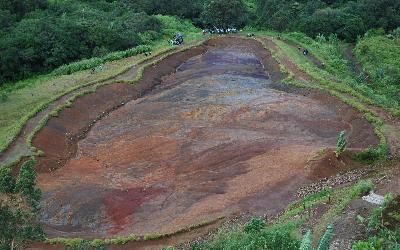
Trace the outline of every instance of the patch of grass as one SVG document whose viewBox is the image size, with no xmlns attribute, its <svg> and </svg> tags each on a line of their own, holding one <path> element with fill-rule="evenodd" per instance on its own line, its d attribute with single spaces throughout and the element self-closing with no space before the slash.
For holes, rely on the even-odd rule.
<svg viewBox="0 0 400 250">
<path fill-rule="evenodd" d="M 316 205 L 316 204 L 320 204 L 328 201 L 329 197 L 331 196 L 333 192 L 333 188 L 325 188 L 319 192 L 305 196 L 304 198 L 299 201 L 289 204 L 287 208 L 283 214 L 279 217 L 279 221 L 285 221 L 289 220 L 305 211 L 305 209 L 309 208 Z"/>
<path fill-rule="evenodd" d="M 371 180 L 362 180 L 352 186 L 344 188 L 335 192 L 334 193 L 331 198 L 332 205 L 328 211 L 319 219 L 317 224 L 315 228 L 315 234 L 318 236 L 322 235 L 323 231 L 324 231 L 326 226 L 334 220 L 347 206 L 352 200 L 363 195 L 367 194 L 373 188 L 373 184 Z"/>
<path fill-rule="evenodd" d="M 326 65 L 325 69 L 319 69 L 314 66 L 316 74 L 312 76 L 324 75 L 328 79 L 335 79 L 343 85 L 349 87 L 359 94 L 358 98 L 369 104 L 372 104 L 383 108 L 393 115 L 398 116 L 400 113 L 399 98 L 394 95 L 395 91 L 390 92 L 376 91 L 379 89 L 369 86 L 365 80 L 360 80 L 360 76 L 356 76 L 349 65 L 351 63 L 343 57 L 343 51 L 346 49 L 347 45 L 333 36 L 329 38 L 322 38 L 314 40 L 301 33 L 289 33 L 287 34 L 283 34 L 284 39 L 300 45 L 301 47 L 306 48 L 318 59 Z M 306 58 L 296 51 L 298 56 L 304 60 L 303 65 L 307 62 Z M 397 56 L 393 56 L 391 60 L 396 60 Z M 353 95 L 353 92 L 345 91 Z M 391 48 L 396 47 L 392 44 Z"/>
<path fill-rule="evenodd" d="M 336 77 L 330 73 L 322 69 L 317 68 L 315 65 L 310 62 L 301 54 L 297 50 L 293 48 L 282 40 L 275 40 L 275 42 L 290 58 L 298 67 L 312 77 L 315 81 L 324 86 L 332 90 L 334 90 L 340 93 L 343 93 L 351 95 L 355 97 L 359 100 L 364 102 L 368 104 L 377 104 L 372 100 L 363 94 L 360 90 L 354 89 L 346 83 L 348 81 L 340 80 L 336 80 Z"/>
<path fill-rule="evenodd" d="M 369 148 L 359 153 L 355 154 L 354 159 L 364 164 L 372 164 L 379 160 L 381 158 L 381 154 L 379 150 L 373 148 Z"/>
<path fill-rule="evenodd" d="M 298 227 L 298 223 L 294 222 L 290 222 L 288 223 L 282 224 L 271 227 L 260 228 L 246 232 L 243 228 L 237 227 L 233 229 L 220 229 L 215 239 L 211 242 L 203 245 L 201 249 L 263 249 L 286 250 L 298 250 L 301 242 L 294 236 L 293 231 Z"/>
<path fill-rule="evenodd" d="M 145 241 L 158 239 L 167 237 L 168 235 L 168 234 L 152 233 L 150 234 L 143 235 L 145 236 L 143 238 Z"/>
<path fill-rule="evenodd" d="M 56 244 L 62 244 L 69 247 L 75 247 L 82 243 L 85 240 L 78 238 L 64 238 L 59 237 L 51 239 L 47 239 L 46 238 L 45 243 L 53 245 Z"/>
<path fill-rule="evenodd" d="M 140 239 L 140 237 L 133 234 L 130 235 L 125 237 L 119 237 L 111 239 L 106 239 L 104 240 L 104 244 L 111 245 L 123 245 L 129 243 L 127 242 L 139 241 Z"/>
<path fill-rule="evenodd" d="M 373 80 L 372 88 L 383 95 L 388 96 L 393 99 L 398 103 L 400 102 L 400 88 L 399 84 L 400 78 L 400 47 L 394 40 L 382 35 L 375 36 L 366 36 L 359 40 L 354 51 L 355 55 L 362 65 L 363 69 Z"/>
<path fill-rule="evenodd" d="M 140 236 L 132 234 L 124 237 L 123 236 L 115 238 L 105 239 L 96 239 L 87 241 L 79 238 L 65 238 L 59 237 L 51 239 L 46 239 L 44 243 L 53 244 L 61 244 L 70 247 L 74 247 L 78 246 L 83 242 L 87 242 L 89 246 L 95 247 L 107 245 L 122 245 L 126 244 L 130 242 L 139 241 L 143 241 L 154 240 L 173 236 L 182 233 L 188 232 L 195 229 L 215 223 L 225 217 L 218 217 L 215 219 L 201 222 L 197 224 L 191 225 L 173 232 L 167 233 L 151 233 Z"/>
<path fill-rule="evenodd" d="M 54 70 L 51 74 L 57 76 L 64 75 L 68 75 L 80 71 L 94 68 L 102 65 L 107 62 L 112 61 L 119 60 L 127 57 L 136 56 L 136 55 L 151 51 L 151 47 L 147 45 L 138 45 L 140 46 L 123 51 L 119 51 L 108 54 L 103 57 L 96 57 L 79 61 L 62 66 Z"/>
</svg>

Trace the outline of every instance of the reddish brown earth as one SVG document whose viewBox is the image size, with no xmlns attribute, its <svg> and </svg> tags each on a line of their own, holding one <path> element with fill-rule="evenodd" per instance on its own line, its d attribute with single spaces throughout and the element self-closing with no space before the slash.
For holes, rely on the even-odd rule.
<svg viewBox="0 0 400 250">
<path fill-rule="evenodd" d="M 211 39 L 207 44 L 169 57 L 157 65 L 146 70 L 142 81 L 136 86 L 117 84 L 106 86 L 94 93 L 78 99 L 71 108 L 61 112 L 59 116 L 51 119 L 44 129 L 34 138 L 33 144 L 47 154 L 39 159 L 39 185 L 43 192 L 41 220 L 49 237 L 55 236 L 93 238 L 112 237 L 121 235 L 171 232 L 204 221 L 245 211 L 257 214 L 273 214 L 285 207 L 295 196 L 295 192 L 299 187 L 312 181 L 313 176 L 305 167 L 307 163 L 321 148 L 334 147 L 338 131 L 347 130 L 350 148 L 364 148 L 378 143 L 370 124 L 350 107 L 325 94 L 298 89 L 274 83 L 283 77 L 268 52 L 256 40 L 233 38 Z M 320 173 L 330 167 L 319 165 Z M 117 109 L 120 103 L 126 103 Z"/>
</svg>

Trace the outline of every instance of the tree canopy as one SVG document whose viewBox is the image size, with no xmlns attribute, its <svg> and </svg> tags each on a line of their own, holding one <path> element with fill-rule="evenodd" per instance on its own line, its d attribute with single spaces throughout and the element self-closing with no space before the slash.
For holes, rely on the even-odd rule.
<svg viewBox="0 0 400 250">
<path fill-rule="evenodd" d="M 230 27 L 237 27 L 241 28 L 246 24 L 247 18 L 247 14 L 245 5 L 242 0 L 211 0 L 206 2 L 202 16 L 203 24 L 206 26 L 215 26 L 219 28 L 223 28 L 226 29 Z"/>
<path fill-rule="evenodd" d="M 387 32 L 400 28 L 400 1 L 396 0 L 242 0 L 194 0 L 190 1 L 178 0 L 174 1 L 164 0 L 124 0 L 120 1 L 98 0 L 78 0 L 60 1 L 38 0 L 12 0 L 10 1 L 0 1 L 0 85 L 5 82 L 14 81 L 50 71 L 62 65 L 88 58 L 102 56 L 110 52 L 129 49 L 138 45 L 147 44 L 164 36 L 164 25 L 155 15 L 161 14 L 189 20 L 195 25 L 202 28 L 215 26 L 222 28 L 233 27 L 240 28 L 248 25 L 261 29 L 271 29 L 279 31 L 299 31 L 311 36 L 337 34 L 338 38 L 353 42 L 368 30 L 382 28 Z"/>
</svg>

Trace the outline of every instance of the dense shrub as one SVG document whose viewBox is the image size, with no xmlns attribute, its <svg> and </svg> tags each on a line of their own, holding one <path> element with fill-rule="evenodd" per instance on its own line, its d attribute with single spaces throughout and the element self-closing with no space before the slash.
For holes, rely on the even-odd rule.
<svg viewBox="0 0 400 250">
<path fill-rule="evenodd" d="M 243 0 L 208 0 L 205 4 L 204 10 L 202 14 L 203 25 L 210 27 L 216 26 L 216 27 L 225 29 L 231 27 L 240 28 L 246 25 L 247 19 L 247 11 Z"/>
<path fill-rule="evenodd" d="M 254 218 L 244 226 L 244 231 L 247 233 L 255 233 L 259 232 L 266 227 L 266 223 L 262 220 L 257 218 Z"/>
</svg>

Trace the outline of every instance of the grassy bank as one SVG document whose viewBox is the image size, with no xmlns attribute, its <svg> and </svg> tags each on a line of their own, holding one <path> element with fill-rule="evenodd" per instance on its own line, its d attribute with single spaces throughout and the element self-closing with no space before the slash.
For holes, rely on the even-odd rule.
<svg viewBox="0 0 400 250">
<path fill-rule="evenodd" d="M 52 102 L 64 95 L 81 87 L 106 81 L 124 72 L 147 58 L 142 54 L 118 60 L 107 62 L 102 65 L 101 70 L 97 70 L 94 74 L 89 70 L 83 70 L 67 75 L 58 76 L 54 74 L 50 74 L 33 78 L 18 82 L 10 86 L 3 87 L 0 91 L 1 100 L 0 111 L 1 115 L 0 120 L 0 151 L 2 151 L 14 140 L 28 120 L 30 119 Z M 170 46 L 166 40 L 160 40 L 150 45 L 154 55 L 156 55 L 176 48 Z M 186 35 L 186 41 L 189 42 L 201 38 L 201 33 L 191 33 Z"/>
<path fill-rule="evenodd" d="M 332 81 L 326 79 L 333 79 L 334 76 L 328 72 L 319 68 L 304 57 L 299 51 L 281 40 L 282 39 L 274 39 L 274 43 L 278 46 L 279 50 L 275 51 L 264 45 L 265 48 L 271 51 L 273 57 L 280 63 L 281 71 L 286 73 L 289 76 L 282 82 L 284 83 L 303 88 L 314 89 L 321 91 L 325 91 L 347 104 L 353 107 L 363 114 L 365 119 L 374 126 L 374 131 L 380 141 L 378 148 L 371 150 L 366 150 L 360 157 L 363 159 L 368 159 L 372 157 L 375 159 L 382 159 L 387 155 L 388 149 L 388 145 L 384 130 L 384 122 L 375 112 L 367 107 L 365 104 L 373 102 L 359 92 L 344 84 Z M 299 82 L 294 79 L 294 75 L 284 65 L 284 58 L 289 58 L 294 63 L 303 71 L 309 75 L 314 81 L 308 84 Z M 263 36 L 277 36 L 277 33 L 265 32 L 259 32 Z"/>
<path fill-rule="evenodd" d="M 150 233 L 140 236 L 132 234 L 126 236 L 122 236 L 114 238 L 100 239 L 86 240 L 79 238 L 64 238 L 60 237 L 51 239 L 46 239 L 45 243 L 53 245 L 56 244 L 60 244 L 70 248 L 75 249 L 85 245 L 90 246 L 94 248 L 109 245 L 123 245 L 127 244 L 131 242 L 142 241 L 148 241 L 160 239 L 174 236 L 180 234 L 188 232 L 195 229 L 216 223 L 225 217 L 218 217 L 211 220 L 201 222 L 197 224 L 190 225 L 184 228 L 179 229 L 175 231 L 167 233 Z"/>
<path fill-rule="evenodd" d="M 354 51 L 356 57 L 361 64 L 363 69 L 372 80 L 371 88 L 375 91 L 396 101 L 396 103 L 400 103 L 400 84 L 399 86 L 400 78 L 400 38 L 395 39 L 391 39 L 385 36 L 382 35 L 378 36 L 366 36 L 359 40 Z"/>
<path fill-rule="evenodd" d="M 196 40 L 192 40 L 192 42 L 190 45 L 181 47 L 171 47 L 158 53 L 156 53 L 152 56 L 155 57 L 163 52 L 167 52 L 155 60 L 149 63 L 145 64 L 137 70 L 136 74 L 134 79 L 130 80 L 116 80 L 109 82 L 100 82 L 95 84 L 94 88 L 77 94 L 73 96 L 67 101 L 53 110 L 53 111 L 45 115 L 45 116 L 38 124 L 35 128 L 29 135 L 27 139 L 27 144 L 33 152 L 35 149 L 32 144 L 33 137 L 45 126 L 48 120 L 52 117 L 56 117 L 60 111 L 71 106 L 74 101 L 78 98 L 87 94 L 95 92 L 97 88 L 98 88 L 107 84 L 118 83 L 135 84 L 141 79 L 146 68 L 151 67 L 155 65 L 166 58 L 172 54 L 184 51 L 201 44 L 206 40 L 198 38 Z M 151 58 L 144 58 L 136 63 L 140 63 L 143 59 L 147 60 Z"/>
<path fill-rule="evenodd" d="M 308 74 L 319 83 L 323 84 L 332 89 L 342 93 L 351 95 L 366 104 L 381 107 L 394 116 L 400 117 L 400 104 L 398 99 L 392 94 L 388 94 L 391 92 L 378 91 L 367 83 L 365 79 L 360 76 L 355 74 L 352 69 L 351 64 L 344 56 L 344 51 L 348 45 L 333 36 L 327 38 L 323 36 L 318 37 L 315 40 L 301 33 L 286 33 L 282 34 L 273 32 L 256 32 L 260 35 L 267 35 L 282 38 L 275 40 L 276 44 L 282 49 L 299 68 Z M 284 41 L 288 41 L 297 45 L 302 48 L 306 48 L 317 59 L 325 64 L 325 68 L 322 69 L 317 67 L 299 52 L 297 47 L 293 47 Z"/>
</svg>

